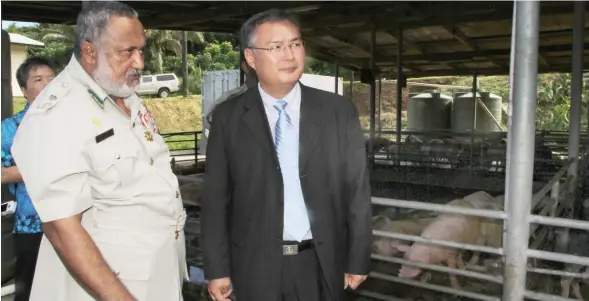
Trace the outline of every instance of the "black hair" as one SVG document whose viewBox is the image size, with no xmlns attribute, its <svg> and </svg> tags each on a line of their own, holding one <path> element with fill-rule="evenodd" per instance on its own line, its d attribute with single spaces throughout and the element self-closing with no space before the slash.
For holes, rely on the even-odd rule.
<svg viewBox="0 0 589 301">
<path fill-rule="evenodd" d="M 266 11 L 256 14 L 251 17 L 245 22 L 243 24 L 240 30 L 240 42 L 243 49 L 250 47 L 252 47 L 251 43 L 253 39 L 256 28 L 261 25 L 270 22 L 289 22 L 299 28 L 299 22 L 293 16 L 282 10 L 278 9 L 271 9 Z"/>
<path fill-rule="evenodd" d="M 25 60 L 19 67 L 16 72 L 16 78 L 18 83 L 21 88 L 26 88 L 26 84 L 29 77 L 30 71 L 40 66 L 48 66 L 51 70 L 55 70 L 54 64 L 49 60 L 42 57 L 34 56 L 35 57 L 30 57 Z"/>
</svg>

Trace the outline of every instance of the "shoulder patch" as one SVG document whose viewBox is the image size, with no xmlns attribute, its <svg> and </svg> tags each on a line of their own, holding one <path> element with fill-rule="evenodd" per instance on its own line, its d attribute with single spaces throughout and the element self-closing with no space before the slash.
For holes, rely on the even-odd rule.
<svg viewBox="0 0 589 301">
<path fill-rule="evenodd" d="M 71 90 L 71 86 L 64 82 L 58 83 L 57 81 L 54 85 L 48 86 L 47 90 L 42 92 L 37 98 L 32 106 L 36 111 L 48 112 L 52 108 Z"/>
</svg>

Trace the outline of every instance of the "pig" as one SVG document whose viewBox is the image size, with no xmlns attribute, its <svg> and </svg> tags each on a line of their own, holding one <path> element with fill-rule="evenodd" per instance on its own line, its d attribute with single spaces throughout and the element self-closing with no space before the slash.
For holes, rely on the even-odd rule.
<svg viewBox="0 0 589 301">
<path fill-rule="evenodd" d="M 477 217 L 458 214 L 444 213 L 435 218 L 421 233 L 421 237 L 439 240 L 470 244 L 482 244 L 484 240 L 480 235 L 481 219 Z M 421 243 L 417 242 L 405 250 L 405 259 L 411 261 L 430 264 L 437 264 L 445 261 L 449 267 L 456 268 L 458 264 L 461 270 L 466 268 L 459 256 L 459 250 L 454 248 Z M 398 275 L 401 278 L 413 278 L 417 276 L 422 272 L 418 267 L 412 267 L 402 266 Z M 463 199 L 458 199 L 447 203 L 450 205 L 471 208 L 475 208 L 472 203 Z M 453 288 L 459 289 L 460 285 L 455 274 L 450 274 L 450 280 Z M 427 281 L 427 278 L 422 278 L 422 281 Z"/>
<path fill-rule="evenodd" d="M 481 236 L 480 244 L 497 248 L 502 247 L 503 233 L 503 225 L 502 220 L 489 218 L 480 218 L 480 227 L 479 232 Z M 474 208 L 479 209 L 494 210 L 499 211 L 503 210 L 504 204 L 504 195 L 501 195 L 494 197 L 483 191 L 478 191 L 463 198 L 474 206 Z M 480 253 L 476 250 L 467 265 L 473 265 L 478 264 Z"/>
<path fill-rule="evenodd" d="M 385 216 L 375 216 L 373 219 L 373 229 L 378 230 L 409 235 L 420 235 L 424 229 L 434 218 L 428 218 L 405 220 L 392 220 Z M 398 239 L 379 236 L 373 240 L 372 251 L 379 255 L 392 257 L 398 254 L 401 250 L 405 249 L 404 246 L 409 246 L 411 242 L 405 242 Z"/>
</svg>

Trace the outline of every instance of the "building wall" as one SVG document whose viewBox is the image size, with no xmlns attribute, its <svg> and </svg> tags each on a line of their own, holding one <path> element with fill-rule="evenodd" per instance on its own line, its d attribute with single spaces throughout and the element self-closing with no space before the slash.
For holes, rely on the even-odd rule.
<svg viewBox="0 0 589 301">
<path fill-rule="evenodd" d="M 13 97 L 23 97 L 23 94 L 20 88 L 16 79 L 16 71 L 21 64 L 26 60 L 27 56 L 26 47 L 23 45 L 15 44 L 11 44 L 11 73 L 12 77 L 11 81 Z"/>
</svg>

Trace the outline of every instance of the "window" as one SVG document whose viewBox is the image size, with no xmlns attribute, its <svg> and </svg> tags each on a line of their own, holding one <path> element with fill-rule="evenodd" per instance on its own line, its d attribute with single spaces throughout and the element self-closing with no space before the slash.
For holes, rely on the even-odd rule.
<svg viewBox="0 0 589 301">
<path fill-rule="evenodd" d="M 175 76 L 173 75 L 159 75 L 157 76 L 156 77 L 157 81 L 168 81 L 175 80 Z"/>
<path fill-rule="evenodd" d="M 152 81 L 152 77 L 142 77 L 141 81 L 145 83 L 153 82 Z"/>
</svg>

